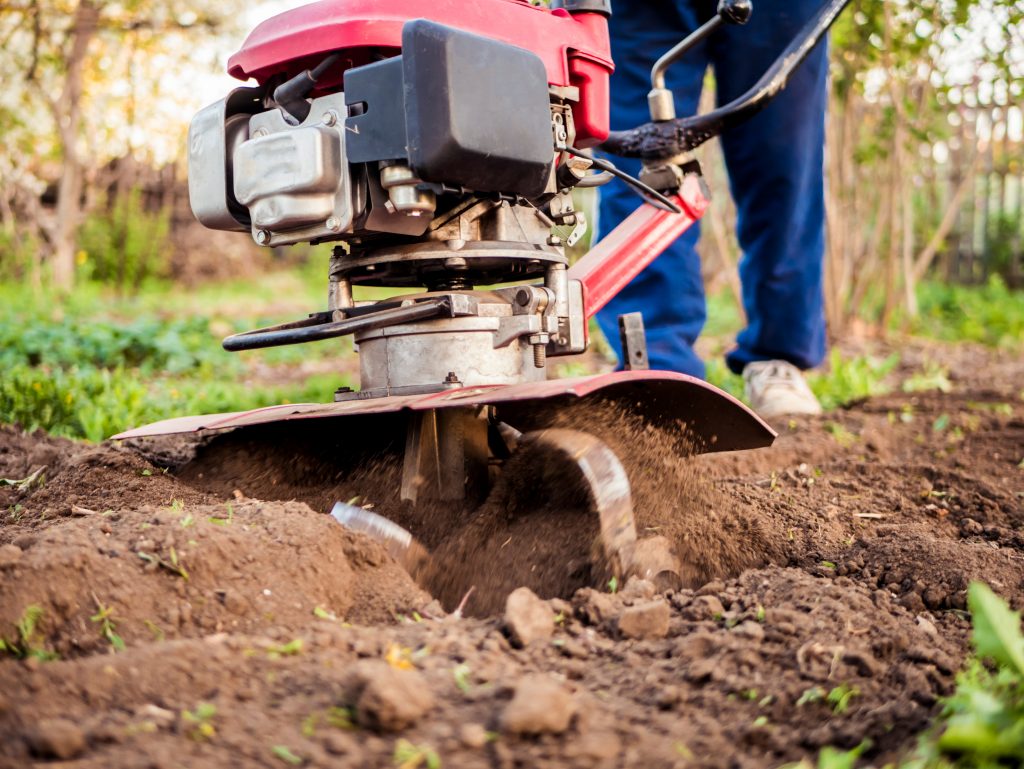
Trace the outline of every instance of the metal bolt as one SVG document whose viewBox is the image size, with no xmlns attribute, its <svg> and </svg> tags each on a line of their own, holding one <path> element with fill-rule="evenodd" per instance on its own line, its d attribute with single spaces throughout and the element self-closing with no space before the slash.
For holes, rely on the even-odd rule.
<svg viewBox="0 0 1024 769">
<path fill-rule="evenodd" d="M 337 231 L 341 229 L 341 224 L 339 219 L 335 217 L 331 217 L 327 219 L 326 224 L 326 228 L 332 231 Z"/>
<path fill-rule="evenodd" d="M 530 304 L 532 295 L 529 289 L 523 288 L 517 291 L 515 299 L 517 304 L 524 307 Z"/>
<path fill-rule="evenodd" d="M 271 240 L 271 234 L 268 230 L 262 229 L 255 232 L 255 241 L 260 245 L 265 245 Z"/>
<path fill-rule="evenodd" d="M 562 243 L 562 239 L 555 235 L 550 235 L 547 239 L 547 244 L 553 246 L 560 246 Z"/>
<path fill-rule="evenodd" d="M 537 368 L 544 368 L 546 364 L 546 344 L 533 344 L 533 352 L 534 366 Z"/>
<path fill-rule="evenodd" d="M 328 111 L 322 116 L 322 121 L 325 125 L 330 127 L 336 125 L 338 121 L 338 116 L 336 112 L 332 111 Z"/>
</svg>

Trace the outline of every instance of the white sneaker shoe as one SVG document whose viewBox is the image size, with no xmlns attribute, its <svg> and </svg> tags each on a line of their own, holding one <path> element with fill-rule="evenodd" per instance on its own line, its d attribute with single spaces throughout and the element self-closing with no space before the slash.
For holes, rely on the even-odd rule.
<svg viewBox="0 0 1024 769">
<path fill-rule="evenodd" d="M 822 413 L 821 406 L 798 368 L 789 362 L 780 360 L 754 362 L 746 365 L 743 370 L 746 397 L 752 408 L 761 418 L 770 419 L 787 415 L 809 414 L 813 415 Z"/>
</svg>

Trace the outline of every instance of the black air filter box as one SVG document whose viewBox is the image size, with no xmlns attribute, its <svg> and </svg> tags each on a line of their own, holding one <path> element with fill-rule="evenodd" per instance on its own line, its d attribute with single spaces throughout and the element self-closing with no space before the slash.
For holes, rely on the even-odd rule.
<svg viewBox="0 0 1024 769">
<path fill-rule="evenodd" d="M 554 155 L 546 70 L 540 58 L 527 50 L 426 20 L 413 20 L 403 26 L 401 66 L 393 59 L 348 71 L 345 80 L 346 103 L 364 105 L 365 113 L 348 118 L 347 146 L 350 162 L 405 159 L 422 180 L 461 186 L 475 191 L 513 193 L 532 198 L 544 192 Z M 404 125 L 397 119 L 397 99 L 403 104 Z M 396 154 L 404 144 L 404 154 Z"/>
</svg>

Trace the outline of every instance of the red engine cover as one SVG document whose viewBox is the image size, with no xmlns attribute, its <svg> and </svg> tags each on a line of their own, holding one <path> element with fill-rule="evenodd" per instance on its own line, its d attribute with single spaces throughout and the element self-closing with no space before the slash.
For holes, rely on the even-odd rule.
<svg viewBox="0 0 1024 769">
<path fill-rule="evenodd" d="M 343 69 L 369 62 L 369 49 L 400 49 L 402 27 L 407 20 L 423 18 L 521 47 L 537 54 L 544 61 L 550 85 L 579 87 L 581 100 L 573 108 L 578 147 L 592 146 L 607 138 L 609 128 L 608 79 L 613 69 L 605 17 L 594 13 L 570 13 L 533 6 L 522 0 L 323 0 L 270 18 L 256 27 L 227 65 L 229 73 L 240 80 L 255 78 L 260 84 L 278 73 L 295 74 L 335 50 L 352 52 L 345 65 L 322 82 L 326 89 L 338 85 Z"/>
</svg>

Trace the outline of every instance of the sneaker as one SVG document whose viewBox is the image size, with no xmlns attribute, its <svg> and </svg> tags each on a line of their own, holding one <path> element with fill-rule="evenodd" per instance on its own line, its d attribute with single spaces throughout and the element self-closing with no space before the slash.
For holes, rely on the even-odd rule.
<svg viewBox="0 0 1024 769">
<path fill-rule="evenodd" d="M 770 419 L 786 415 L 809 414 L 818 414 L 822 412 L 821 406 L 798 368 L 789 362 L 781 360 L 770 360 L 750 363 L 745 366 L 743 370 L 746 397 L 753 410 L 763 418 Z"/>
</svg>

